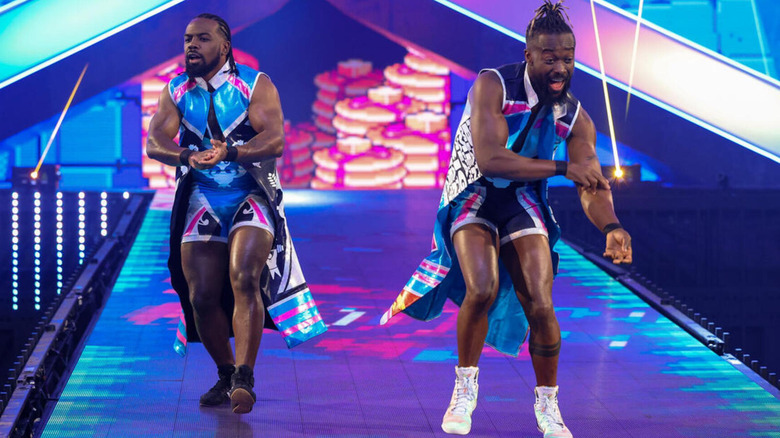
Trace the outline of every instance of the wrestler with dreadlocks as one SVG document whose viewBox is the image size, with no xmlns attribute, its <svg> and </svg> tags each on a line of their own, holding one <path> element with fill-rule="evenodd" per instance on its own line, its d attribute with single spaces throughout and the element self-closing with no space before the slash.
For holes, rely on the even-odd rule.
<svg viewBox="0 0 780 438">
<path fill-rule="evenodd" d="M 631 263 L 630 235 L 621 227 L 614 211 L 609 182 L 603 177 L 595 151 L 596 132 L 590 117 L 568 90 L 574 69 L 575 38 L 562 5 L 545 0 L 526 30 L 525 61 L 481 71 L 469 95 L 468 102 L 454 139 L 451 162 L 436 218 L 432 254 L 423 261 L 384 317 L 383 322 L 401 311 L 424 321 L 439 316 L 447 296 L 460 306 L 457 321 L 458 366 L 451 401 L 443 419 L 442 430 L 454 434 L 467 434 L 471 427 L 471 415 L 477 403 L 478 362 L 484 342 L 506 354 L 517 355 L 530 327 L 529 350 L 536 377 L 535 412 L 538 427 L 545 437 L 572 437 L 561 417 L 557 402 L 557 373 L 561 336 L 553 306 L 552 284 L 559 257 L 552 249 L 560 234 L 547 199 L 547 178 L 560 174 L 575 182 L 585 214 L 606 236 L 606 255 L 616 263 Z M 565 142 L 570 161 L 553 161 L 555 150 Z"/>
<path fill-rule="evenodd" d="M 253 371 L 264 327 L 282 329 L 288 346 L 292 347 L 326 330 L 304 280 L 286 225 L 275 161 L 282 153 L 284 145 L 283 115 L 277 90 L 267 75 L 235 62 L 232 50 L 230 29 L 222 17 L 202 13 L 188 24 L 184 37 L 186 73 L 171 80 L 161 95 L 158 111 L 150 123 L 147 150 L 149 157 L 178 168 L 176 195 L 172 212 L 169 266 L 172 286 L 179 295 L 183 316 L 174 347 L 183 356 L 187 341 L 201 341 L 217 366 L 218 382 L 199 399 L 202 406 L 216 406 L 231 401 L 233 412 L 248 413 L 256 400 Z M 230 334 L 235 334 L 235 357 L 229 340 Z M 180 145 L 173 142 L 178 133 Z"/>
</svg>

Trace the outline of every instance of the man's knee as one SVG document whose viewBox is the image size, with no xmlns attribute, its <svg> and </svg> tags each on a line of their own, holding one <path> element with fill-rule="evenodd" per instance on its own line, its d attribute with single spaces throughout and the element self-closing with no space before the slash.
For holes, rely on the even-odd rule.
<svg viewBox="0 0 780 438">
<path fill-rule="evenodd" d="M 547 297 L 531 300 L 530 305 L 529 314 L 527 315 L 528 319 L 537 323 L 541 323 L 555 318 L 555 312 L 552 300 Z"/>
<path fill-rule="evenodd" d="M 216 309 L 220 309 L 220 291 L 210 291 L 200 290 L 196 288 L 190 288 L 190 302 L 195 313 L 199 315 L 204 315 Z"/>
<path fill-rule="evenodd" d="M 466 298 L 472 306 L 486 310 L 491 306 L 497 295 L 498 283 L 496 279 L 480 279 L 482 280 L 468 281 L 466 285 L 467 292 L 466 294 Z"/>
<path fill-rule="evenodd" d="M 254 295 L 259 291 L 260 279 L 260 275 L 252 270 L 246 269 L 233 269 L 230 275 L 230 281 L 235 295 Z"/>
</svg>

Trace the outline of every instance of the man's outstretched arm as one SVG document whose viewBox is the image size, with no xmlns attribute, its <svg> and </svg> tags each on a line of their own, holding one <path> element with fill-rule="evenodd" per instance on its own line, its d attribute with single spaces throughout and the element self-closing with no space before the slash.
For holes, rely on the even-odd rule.
<svg viewBox="0 0 780 438">
<path fill-rule="evenodd" d="M 589 190 L 580 185 L 576 185 L 583 209 L 587 217 L 599 230 L 606 231 L 606 247 L 604 256 L 612 259 L 614 263 L 632 263 L 631 237 L 622 227 L 618 227 L 619 221 L 614 211 L 614 205 L 611 191 L 608 186 L 604 188 L 600 187 L 595 190 Z M 571 136 L 567 142 L 567 147 L 570 163 L 579 163 L 601 173 L 601 166 L 595 151 L 596 133 L 594 124 L 585 110 L 581 109 L 572 131 Z"/>
</svg>

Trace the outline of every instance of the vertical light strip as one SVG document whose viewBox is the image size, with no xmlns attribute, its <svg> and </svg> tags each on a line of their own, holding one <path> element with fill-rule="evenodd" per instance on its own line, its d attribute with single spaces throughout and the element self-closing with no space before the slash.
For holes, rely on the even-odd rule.
<svg viewBox="0 0 780 438">
<path fill-rule="evenodd" d="M 86 205 L 84 192 L 79 192 L 78 211 L 78 229 L 79 239 L 78 237 L 79 245 L 78 247 L 79 251 L 79 264 L 83 264 L 85 256 L 86 245 L 85 244 L 85 215 L 86 211 L 85 206 Z"/>
<path fill-rule="evenodd" d="M 56 251 L 57 259 L 56 257 L 57 271 L 57 287 L 56 291 L 57 295 L 60 295 L 63 287 L 63 205 L 62 192 L 57 192 L 56 197 Z"/>
<path fill-rule="evenodd" d="M 18 310 L 19 294 L 18 296 L 19 286 L 19 278 L 18 274 L 19 256 L 18 252 L 19 248 L 19 218 L 18 214 L 19 196 L 17 192 L 12 192 L 12 206 L 11 210 L 12 214 L 12 264 L 12 308 L 14 311 Z"/>
<path fill-rule="evenodd" d="M 613 151 L 615 171 L 615 177 L 619 178 L 622 177 L 622 171 L 620 165 L 616 142 L 611 107 L 608 92 L 608 90 L 602 52 L 597 22 L 595 8 L 593 0 L 590 0 L 590 4 L 591 8 L 597 48 L 601 76 L 606 106 L 610 136 Z"/>
<path fill-rule="evenodd" d="M 35 310 L 40 310 L 41 306 L 41 222 L 41 196 L 40 192 L 34 192 L 34 219 L 33 221 L 34 227 L 34 306 Z"/>
<path fill-rule="evenodd" d="M 763 34 L 755 2 L 755 0 L 750 0 L 757 34 L 758 39 L 759 43 L 760 51 L 764 65 L 766 75 L 770 77 L 770 71 L 763 39 Z"/>
<path fill-rule="evenodd" d="M 101 235 L 105 237 L 107 234 L 107 193 L 102 191 L 101 196 L 101 207 L 100 211 L 101 215 L 100 217 Z"/>
<path fill-rule="evenodd" d="M 629 109 L 629 106 L 633 83 L 634 72 L 635 70 L 636 59 L 638 48 L 638 41 L 640 32 L 641 20 L 643 9 L 643 4 L 644 0 L 639 1 L 636 23 L 634 40 L 632 54 L 630 69 L 627 98 L 626 105 L 625 116 L 627 117 Z"/>
</svg>

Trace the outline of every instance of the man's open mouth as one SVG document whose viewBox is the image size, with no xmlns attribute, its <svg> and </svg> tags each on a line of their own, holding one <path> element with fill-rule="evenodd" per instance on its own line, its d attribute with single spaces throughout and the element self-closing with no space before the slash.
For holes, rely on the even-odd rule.
<svg viewBox="0 0 780 438">
<path fill-rule="evenodd" d="M 554 78 L 556 79 L 551 79 L 549 82 L 549 86 L 554 92 L 558 93 L 562 91 L 565 85 L 565 79 L 563 78 Z"/>
</svg>

